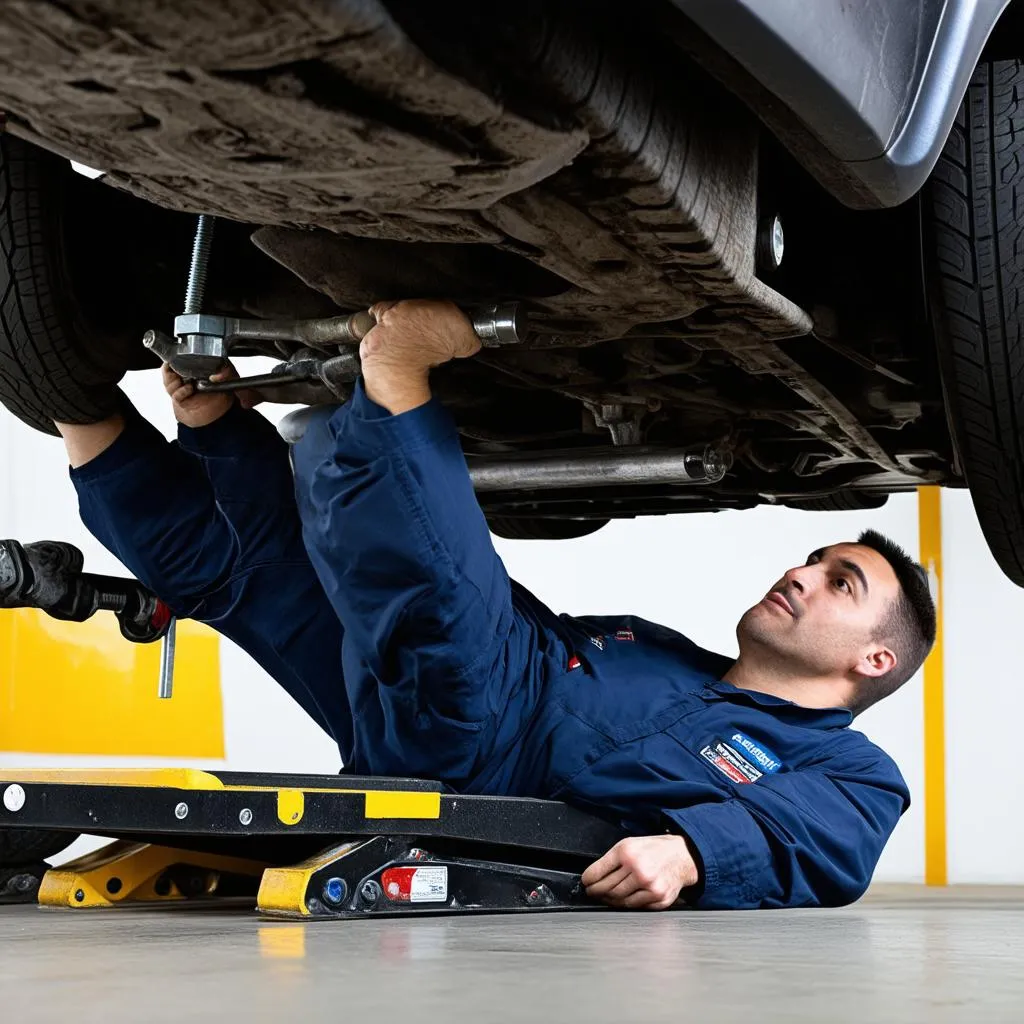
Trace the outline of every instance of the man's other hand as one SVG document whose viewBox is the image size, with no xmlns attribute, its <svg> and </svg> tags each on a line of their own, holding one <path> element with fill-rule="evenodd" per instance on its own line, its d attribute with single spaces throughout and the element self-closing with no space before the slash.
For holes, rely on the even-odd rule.
<svg viewBox="0 0 1024 1024">
<path fill-rule="evenodd" d="M 666 909 L 674 903 L 683 889 L 696 884 L 699 879 L 699 870 L 686 840 L 680 835 L 663 834 L 655 836 L 632 837 L 621 840 L 606 854 L 587 868 L 581 879 L 588 896 L 600 899 L 614 907 L 631 909 L 642 908 L 653 910 Z"/>
<path fill-rule="evenodd" d="M 219 392 L 205 393 L 197 391 L 193 381 L 185 380 L 165 363 L 162 368 L 163 384 L 172 401 L 173 412 L 177 421 L 183 425 L 192 428 L 199 428 L 212 424 L 227 412 L 237 399 L 243 407 L 250 407 L 258 402 L 253 392 L 245 391 L 231 393 Z M 229 363 L 225 368 L 211 376 L 210 380 L 216 382 L 236 378 L 239 374 Z"/>
<path fill-rule="evenodd" d="M 481 346 L 468 318 L 451 302 L 432 300 L 407 300 L 396 302 L 380 302 L 369 308 L 378 323 L 364 336 L 360 346 L 360 357 L 364 383 L 369 397 L 395 414 L 407 411 L 430 400 L 429 370 L 455 358 L 466 358 L 478 352 Z"/>
</svg>

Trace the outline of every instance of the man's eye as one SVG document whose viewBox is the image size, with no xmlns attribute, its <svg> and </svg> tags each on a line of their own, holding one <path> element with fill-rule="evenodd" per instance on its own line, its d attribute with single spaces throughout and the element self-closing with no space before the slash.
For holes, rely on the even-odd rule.
<svg viewBox="0 0 1024 1024">
<path fill-rule="evenodd" d="M 847 579 L 843 577 L 839 577 L 835 582 L 837 587 L 841 589 L 849 591 L 850 587 L 849 583 Z"/>
</svg>

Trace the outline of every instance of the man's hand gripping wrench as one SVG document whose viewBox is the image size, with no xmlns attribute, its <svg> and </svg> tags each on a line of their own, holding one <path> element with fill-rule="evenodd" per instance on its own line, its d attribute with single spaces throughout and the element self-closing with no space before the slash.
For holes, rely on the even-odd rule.
<svg viewBox="0 0 1024 1024">
<path fill-rule="evenodd" d="M 344 387 L 356 379 L 360 371 L 358 344 L 377 322 L 369 312 L 355 312 L 327 318 L 284 321 L 245 319 L 203 314 L 181 314 L 174 321 L 174 339 L 152 329 L 144 335 L 143 343 L 185 378 L 199 378 L 196 389 L 209 392 L 267 388 L 299 383 L 320 383 L 336 394 L 343 394 Z M 224 366 L 232 347 L 252 342 L 296 344 L 300 347 L 294 358 L 277 366 L 271 373 L 214 383 L 205 379 Z M 487 304 L 466 311 L 483 346 L 494 347 L 520 343 L 526 332 L 525 315 L 517 302 Z M 327 354 L 333 349 L 339 353 L 333 356 Z"/>
</svg>

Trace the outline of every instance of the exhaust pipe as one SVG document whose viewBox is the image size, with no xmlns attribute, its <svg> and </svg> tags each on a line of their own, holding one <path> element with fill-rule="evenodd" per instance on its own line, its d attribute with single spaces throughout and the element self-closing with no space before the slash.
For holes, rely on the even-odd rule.
<svg viewBox="0 0 1024 1024">
<path fill-rule="evenodd" d="M 709 445 L 696 448 L 659 451 L 614 451 L 589 454 L 565 454 L 550 456 L 490 458 L 477 456 L 468 458 L 470 475 L 476 492 L 554 490 L 586 487 L 633 486 L 664 483 L 678 485 L 717 483 L 723 478 L 731 462 L 729 454 Z"/>
<path fill-rule="evenodd" d="M 649 450 L 632 450 L 620 449 L 598 452 L 562 453 L 545 456 L 468 456 L 467 461 L 474 489 L 478 492 L 549 490 L 612 486 L 632 486 L 656 484 L 686 485 L 713 484 L 721 480 L 733 463 L 730 452 L 710 446 L 699 446 L 687 449 Z M 292 446 L 301 439 L 315 411 L 312 407 L 292 411 L 278 422 L 278 432 Z"/>
</svg>

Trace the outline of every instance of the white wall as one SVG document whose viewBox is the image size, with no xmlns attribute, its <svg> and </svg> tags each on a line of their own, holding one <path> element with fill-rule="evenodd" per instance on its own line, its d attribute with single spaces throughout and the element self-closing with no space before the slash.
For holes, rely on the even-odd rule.
<svg viewBox="0 0 1024 1024">
<path fill-rule="evenodd" d="M 1021 785 L 1022 727 L 1024 720 L 1024 591 L 1012 585 L 998 570 L 985 547 L 969 496 L 964 492 L 945 491 L 942 503 L 944 527 L 945 667 L 949 881 L 953 882 L 1024 883 L 1024 790 Z"/>
<path fill-rule="evenodd" d="M 820 515 L 768 508 L 743 512 L 615 522 L 595 535 L 572 542 L 496 542 L 511 574 L 557 610 L 580 614 L 633 613 L 676 627 L 703 645 L 731 654 L 735 649 L 733 630 L 738 617 L 785 570 L 820 545 L 854 537 L 863 527 L 876 527 L 917 552 L 917 496 L 901 495 L 876 512 Z M 1016 724 L 1024 711 L 1021 666 L 1024 660 L 1024 594 L 1000 577 L 979 535 L 967 495 L 947 492 L 944 496 L 945 609 L 950 881 L 1024 882 L 1024 861 L 1018 854 L 1024 835 L 1018 786 Z M 241 651 L 221 641 L 227 767 L 284 771 L 336 772 L 339 758 L 331 743 Z M 79 525 L 60 441 L 34 433 L 0 409 L 0 535 L 29 540 L 50 537 L 70 540 L 83 547 L 90 571 L 123 572 Z M 896 695 L 867 712 L 856 724 L 896 758 L 916 799 L 883 856 L 876 878 L 891 881 L 921 881 L 924 875 L 922 687 L 918 677 Z M 168 434 L 174 426 L 155 373 L 132 375 L 125 389 Z M 112 762 L 112 758 L 59 758 L 0 751 L 0 764 Z"/>
</svg>

